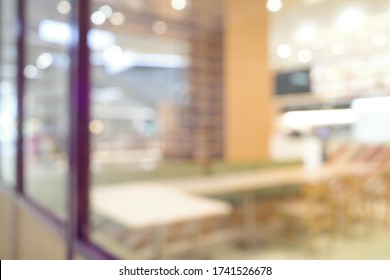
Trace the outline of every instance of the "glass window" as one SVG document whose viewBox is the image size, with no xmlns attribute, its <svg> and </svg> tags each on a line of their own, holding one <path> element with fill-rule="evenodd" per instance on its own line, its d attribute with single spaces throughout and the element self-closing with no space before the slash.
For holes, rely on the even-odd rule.
<svg viewBox="0 0 390 280">
<path fill-rule="evenodd" d="M 16 35 L 16 1 L 12 0 L 3 0 L 1 4 L 0 29 L 1 36 L 0 47 L 1 54 L 0 59 L 1 63 L 0 76 L 0 181 L 6 186 L 14 186 L 16 181 L 16 173 L 15 169 L 16 165 L 16 111 L 17 107 L 16 98 Z"/>
<path fill-rule="evenodd" d="M 152 181 L 202 174 L 202 161 L 206 169 L 210 159 L 220 158 L 222 153 L 221 82 L 221 51 L 222 37 L 218 4 L 209 5 L 198 1 L 98 1 L 92 1 L 90 38 L 92 74 L 91 111 L 90 130 L 91 136 L 91 170 L 93 186 L 91 190 L 93 238 L 123 257 L 157 258 L 160 244 L 154 237 L 167 229 L 167 240 L 183 242 L 191 236 L 192 223 L 182 216 L 173 214 L 162 226 L 151 223 L 138 224 L 136 218 L 146 214 L 144 221 L 156 219 L 173 209 L 174 205 L 162 205 L 177 195 L 176 190 L 165 200 L 151 203 L 155 198 L 165 194 L 160 188 L 152 189 L 141 187 Z M 120 209 L 128 211 L 126 219 L 121 219 Z M 185 196 L 189 205 L 194 202 L 197 208 L 200 204 Z"/>
<path fill-rule="evenodd" d="M 68 48 L 70 37 L 70 29 L 68 21 L 71 10 L 71 5 L 69 1 L 29 0 L 26 3 L 27 20 L 26 37 L 26 64 L 24 68 L 25 83 L 26 83 L 24 104 L 25 116 L 24 122 L 25 186 L 27 195 L 60 216 L 65 215 L 65 208 L 68 164 L 67 153 L 68 148 L 69 88 L 69 67 L 70 61 L 68 53 Z"/>
</svg>

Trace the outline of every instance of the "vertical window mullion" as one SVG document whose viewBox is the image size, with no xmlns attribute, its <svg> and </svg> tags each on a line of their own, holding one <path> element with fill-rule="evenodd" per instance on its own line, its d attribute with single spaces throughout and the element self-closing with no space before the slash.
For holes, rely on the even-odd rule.
<svg viewBox="0 0 390 280">
<path fill-rule="evenodd" d="M 23 159 L 24 161 L 23 152 L 23 129 L 24 111 L 23 107 L 24 95 L 25 84 L 23 71 L 25 63 L 25 43 L 26 29 L 25 4 L 26 6 L 25 0 L 18 0 L 17 5 L 17 24 L 18 28 L 17 41 L 17 104 L 17 143 L 16 150 L 17 148 L 16 157 L 16 189 L 17 193 L 22 194 L 24 193 L 23 166 Z"/>
<path fill-rule="evenodd" d="M 3 34 L 2 33 L 2 28 L 0 28 L 0 65 L 2 65 L 3 56 L 2 52 L 3 50 L 2 38 Z M 1 184 L 3 179 L 2 176 L 2 163 L 1 159 L 3 151 L 2 152 L 3 148 L 1 144 L 0 145 L 0 184 Z M 0 0 L 0 19 L 1 19 L 3 11 L 3 0 Z M 0 83 L 1 83 L 3 79 L 2 72 L 2 67 L 0 67 Z M 0 97 L 0 103 L 3 102 L 2 101 Z M 0 109 L 1 107 L 1 103 L 0 105 Z"/>
<path fill-rule="evenodd" d="M 89 134 L 88 128 L 89 122 L 90 99 L 89 97 L 90 87 L 89 60 L 89 50 L 87 38 L 89 27 L 89 0 L 77 0 L 73 2 L 73 11 L 71 23 L 72 28 L 71 57 L 72 62 L 71 71 L 70 116 L 70 143 L 69 158 L 70 172 L 69 201 L 68 205 L 69 209 L 69 224 L 68 257 L 73 259 L 74 253 L 74 247 L 77 241 L 88 241 L 89 215 Z"/>
</svg>

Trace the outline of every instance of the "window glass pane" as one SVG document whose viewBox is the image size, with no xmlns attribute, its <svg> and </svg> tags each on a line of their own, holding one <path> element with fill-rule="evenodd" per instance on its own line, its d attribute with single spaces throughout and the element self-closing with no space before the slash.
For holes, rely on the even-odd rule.
<svg viewBox="0 0 390 280">
<path fill-rule="evenodd" d="M 389 31 L 387 21 L 390 11 L 389 1 L 336 1 L 226 0 L 91 0 L 91 60 L 92 78 L 90 131 L 91 135 L 91 238 L 122 258 L 213 259 L 296 259 L 315 258 L 348 259 L 352 250 L 356 259 L 386 259 L 382 246 L 389 239 L 383 228 L 389 208 L 389 182 L 390 154 L 388 129 L 390 72 Z M 376 236 L 369 242 L 364 238 L 374 227 Z M 329 253 L 329 245 L 335 248 Z M 344 236 L 354 237 L 352 241 Z"/>
<path fill-rule="evenodd" d="M 25 186 L 27 195 L 60 216 L 64 215 L 65 209 L 68 163 L 67 155 L 68 143 L 68 122 L 69 62 L 68 48 L 70 37 L 70 28 L 68 22 L 71 6 L 68 1 L 28 0 L 26 4 L 27 21 L 26 48 L 27 52 L 24 72 L 26 84 L 24 106 L 25 113 L 24 128 L 25 145 L 24 149 L 25 155 Z"/>
<path fill-rule="evenodd" d="M 224 219 L 228 206 L 223 202 L 188 195 L 169 189 L 166 193 L 160 188 L 150 188 L 150 182 L 165 179 L 185 178 L 206 172 L 212 159 L 220 159 L 222 154 L 221 46 L 222 42 L 220 1 L 173 1 L 167 0 L 145 1 L 92 1 L 90 41 L 91 45 L 92 84 L 91 100 L 92 106 L 90 128 L 92 138 L 91 153 L 91 170 L 93 186 L 91 190 L 93 238 L 123 257 L 159 258 L 159 243 L 154 237 L 165 235 L 160 231 L 166 231 L 166 238 L 176 244 L 190 240 L 194 229 L 215 218 L 211 231 L 219 231 L 220 219 Z M 169 258 L 188 256 L 190 249 L 167 253 Z M 206 214 L 195 220 L 189 218 L 191 214 L 197 215 L 201 212 L 202 204 Z M 177 203 L 184 203 L 188 208 L 174 210 Z M 190 213 L 182 215 L 187 209 Z"/>
<path fill-rule="evenodd" d="M 0 14 L 0 31 L 1 37 L 0 46 L 1 55 L 0 59 L 1 63 L 0 75 L 0 180 L 6 186 L 15 186 L 16 178 L 15 164 L 16 158 L 16 72 L 16 1 L 12 0 L 3 0 L 1 4 Z"/>
</svg>

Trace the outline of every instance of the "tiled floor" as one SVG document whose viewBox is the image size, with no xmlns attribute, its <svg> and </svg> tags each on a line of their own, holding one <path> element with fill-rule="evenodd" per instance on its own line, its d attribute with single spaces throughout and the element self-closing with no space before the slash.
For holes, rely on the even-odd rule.
<svg viewBox="0 0 390 280">
<path fill-rule="evenodd" d="M 314 255 L 308 255 L 305 249 L 304 243 L 299 243 L 287 245 L 285 244 L 275 244 L 267 246 L 261 245 L 251 249 L 240 248 L 233 245 L 222 245 L 215 249 L 212 254 L 212 259 L 248 259 L 252 260 L 257 259 L 276 260 L 309 259 L 350 260 L 390 260 L 390 228 L 386 229 L 379 225 L 372 227 L 368 233 L 362 225 L 357 225 L 354 229 L 353 235 L 348 238 L 341 236 L 335 238 L 333 242 L 329 242 L 330 240 L 325 236 L 317 238 L 316 242 L 318 250 Z"/>
</svg>

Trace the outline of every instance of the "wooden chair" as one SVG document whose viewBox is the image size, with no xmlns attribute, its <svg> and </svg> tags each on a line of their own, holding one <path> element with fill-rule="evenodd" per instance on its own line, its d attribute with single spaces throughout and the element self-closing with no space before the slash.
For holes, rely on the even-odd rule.
<svg viewBox="0 0 390 280">
<path fill-rule="evenodd" d="M 385 179 L 385 191 L 384 195 L 385 203 L 384 220 L 384 224 L 388 229 L 390 226 L 390 172 L 387 172 L 384 177 Z"/>
<path fill-rule="evenodd" d="M 369 202 L 369 198 L 364 191 L 364 187 L 367 181 L 367 178 L 360 176 L 347 176 L 337 180 L 339 184 L 339 188 L 337 189 L 331 188 L 331 192 L 332 204 L 334 208 L 333 212 L 342 226 L 342 231 L 345 237 L 351 237 L 353 225 L 357 222 L 364 222 L 366 233 L 370 232 L 370 228 L 369 219 L 370 215 Z"/>
<path fill-rule="evenodd" d="M 364 190 L 365 195 L 367 198 L 367 206 L 368 216 L 370 228 L 372 228 L 375 222 L 382 222 L 385 227 L 388 227 L 390 224 L 390 170 L 384 170 L 377 175 L 376 180 L 372 180 L 371 184 L 367 185 L 367 186 Z"/>
<path fill-rule="evenodd" d="M 278 210 L 279 215 L 286 226 L 291 238 L 292 230 L 298 231 L 302 230 L 306 231 L 306 237 L 308 252 L 312 254 L 315 250 L 314 245 L 314 240 L 315 236 L 323 232 L 333 233 L 334 221 L 332 202 L 329 189 L 325 183 L 313 183 L 302 186 L 300 198 L 285 202 L 281 204 Z M 329 237 L 333 237 L 332 233 Z"/>
</svg>

